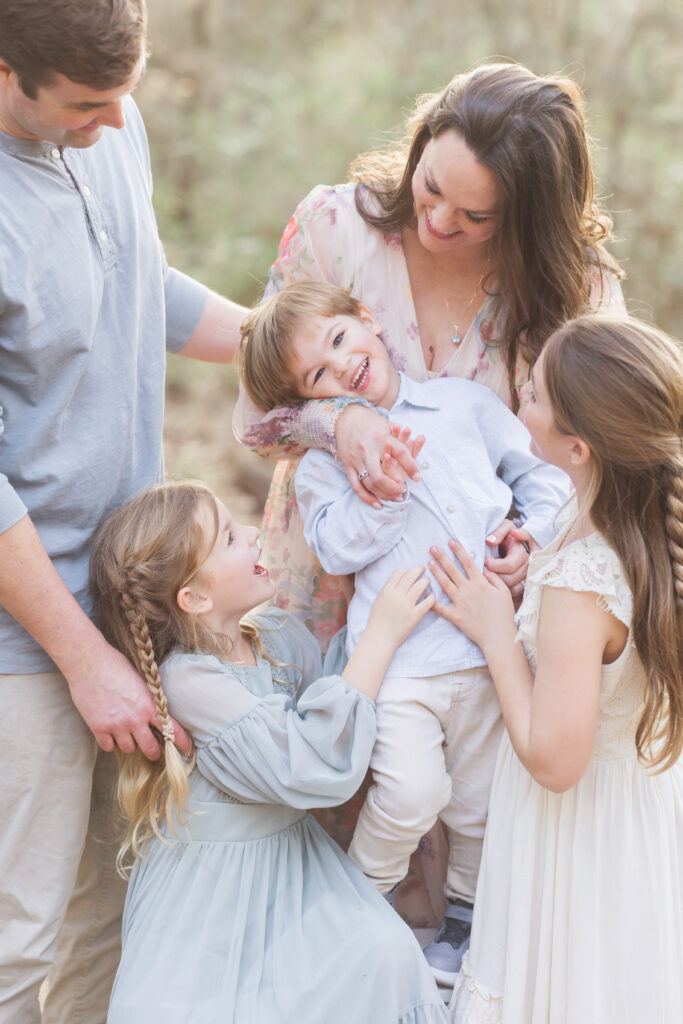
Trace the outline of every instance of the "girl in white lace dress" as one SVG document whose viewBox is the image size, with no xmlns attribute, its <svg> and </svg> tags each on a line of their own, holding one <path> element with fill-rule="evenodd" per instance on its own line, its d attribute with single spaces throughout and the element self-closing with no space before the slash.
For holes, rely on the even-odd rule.
<svg viewBox="0 0 683 1024">
<path fill-rule="evenodd" d="M 552 335 L 533 371 L 526 420 L 536 453 L 569 472 L 578 499 L 554 543 L 531 558 L 524 600 L 514 624 L 510 592 L 489 573 L 481 574 L 456 542 L 451 547 L 461 567 L 437 549 L 430 567 L 453 603 L 437 609 L 480 644 L 493 675 L 507 729 L 498 756 L 477 893 L 471 942 L 450 1003 L 453 1024 L 679 1024 L 683 1019 L 683 586 L 683 356 L 678 345 L 649 326 L 590 315 L 570 322 Z"/>
</svg>

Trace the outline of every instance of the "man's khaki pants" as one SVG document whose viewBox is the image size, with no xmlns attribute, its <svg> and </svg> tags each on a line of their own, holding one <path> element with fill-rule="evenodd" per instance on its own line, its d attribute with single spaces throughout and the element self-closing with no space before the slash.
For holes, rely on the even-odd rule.
<svg viewBox="0 0 683 1024">
<path fill-rule="evenodd" d="M 72 703 L 66 682 L 58 672 L 27 675 L 0 675 L 1 782 L 0 792 L 0 1024 L 104 1024 L 112 984 L 120 954 L 120 922 L 126 885 L 115 873 L 116 840 L 112 804 L 116 767 L 114 754 L 103 754 Z M 44 1003 L 41 1017 L 39 989 L 48 975 L 40 1000 Z"/>
</svg>

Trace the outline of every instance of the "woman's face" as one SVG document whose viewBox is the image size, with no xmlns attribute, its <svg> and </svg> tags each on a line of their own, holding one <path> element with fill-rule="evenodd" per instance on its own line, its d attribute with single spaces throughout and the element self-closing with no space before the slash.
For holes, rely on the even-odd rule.
<svg viewBox="0 0 683 1024">
<path fill-rule="evenodd" d="M 436 254 L 479 245 L 489 240 L 496 229 L 501 199 L 499 185 L 494 173 L 478 161 L 459 133 L 449 129 L 427 143 L 412 178 L 412 188 L 419 240 L 425 249 Z"/>
</svg>

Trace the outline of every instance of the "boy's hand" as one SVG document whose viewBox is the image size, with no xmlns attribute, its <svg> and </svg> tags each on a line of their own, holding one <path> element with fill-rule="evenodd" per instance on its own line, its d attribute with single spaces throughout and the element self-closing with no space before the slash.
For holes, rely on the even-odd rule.
<svg viewBox="0 0 683 1024">
<path fill-rule="evenodd" d="M 502 641 L 509 644 L 515 636 L 513 600 L 509 589 L 497 576 L 488 570 L 480 571 L 458 541 L 449 541 L 449 547 L 460 564 L 461 570 L 453 559 L 436 547 L 429 549 L 434 559 L 429 562 L 430 570 L 450 601 L 449 606 L 434 602 L 434 610 L 461 630 L 486 653 L 486 648 Z"/>
<path fill-rule="evenodd" d="M 367 628 L 376 633 L 378 641 L 390 644 L 393 651 L 403 642 L 430 609 L 434 608 L 435 598 L 433 594 L 422 597 L 430 584 L 423 566 L 416 566 L 406 571 L 397 569 L 392 573 L 372 605 Z"/>
<path fill-rule="evenodd" d="M 500 557 L 487 556 L 485 560 L 485 568 L 495 574 L 509 587 L 515 601 L 521 600 L 528 568 L 530 551 L 538 550 L 539 546 L 526 529 L 515 527 L 511 521 L 506 519 L 485 540 L 490 547 L 500 546 Z"/>
</svg>

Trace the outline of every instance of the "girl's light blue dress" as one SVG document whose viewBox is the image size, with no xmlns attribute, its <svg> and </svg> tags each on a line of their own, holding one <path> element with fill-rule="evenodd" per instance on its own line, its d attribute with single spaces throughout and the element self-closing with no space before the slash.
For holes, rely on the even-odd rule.
<svg viewBox="0 0 683 1024">
<path fill-rule="evenodd" d="M 190 778 L 189 812 L 167 844 L 154 839 L 132 871 L 124 916 L 122 957 L 111 998 L 109 1024 L 446 1024 L 447 1013 L 414 936 L 366 878 L 305 810 L 347 801 L 365 776 L 375 736 L 375 704 L 334 673 L 321 678 L 321 652 L 305 627 L 275 608 L 256 617 L 265 647 L 278 666 L 260 658 L 256 667 L 232 665 L 209 655 L 172 654 L 161 668 L 171 713 L 191 731 L 197 747 L 197 764 Z M 334 644 L 326 661 L 327 672 L 341 665 L 343 642 Z"/>
</svg>

